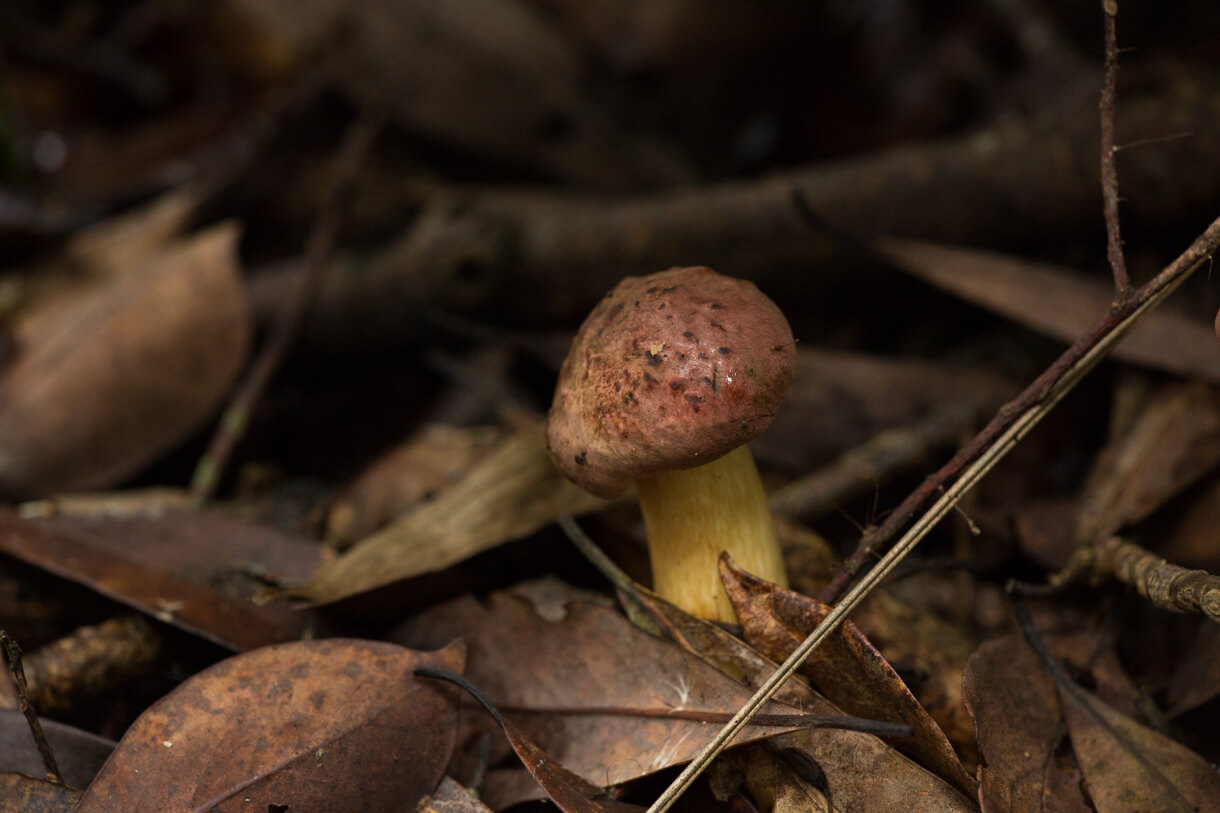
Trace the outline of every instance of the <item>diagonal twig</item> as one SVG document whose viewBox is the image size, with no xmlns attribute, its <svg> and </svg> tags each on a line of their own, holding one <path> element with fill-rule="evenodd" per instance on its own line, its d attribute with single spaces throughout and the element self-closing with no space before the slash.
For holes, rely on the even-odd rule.
<svg viewBox="0 0 1220 813">
<path fill-rule="evenodd" d="M 291 346 L 317 290 L 336 241 L 345 196 L 380 127 L 380 115 L 367 110 L 349 129 L 335 159 L 332 177 L 309 237 L 301 272 L 304 280 L 235 392 L 206 451 L 198 463 L 190 485 L 191 496 L 197 505 L 205 504 L 214 494 L 228 459 L 247 428 L 251 414 Z"/>
<path fill-rule="evenodd" d="M 1107 255 L 1114 279 L 1117 300 L 1122 301 L 1130 295 L 1131 287 L 1122 247 L 1119 223 L 1118 205 L 1119 201 L 1117 174 L 1115 164 L 1115 106 L 1118 64 L 1118 51 L 1115 18 L 1117 14 L 1117 0 L 1103 0 L 1105 44 L 1104 79 L 1099 103 L 1100 115 L 1101 181 L 1107 237 Z"/>
</svg>

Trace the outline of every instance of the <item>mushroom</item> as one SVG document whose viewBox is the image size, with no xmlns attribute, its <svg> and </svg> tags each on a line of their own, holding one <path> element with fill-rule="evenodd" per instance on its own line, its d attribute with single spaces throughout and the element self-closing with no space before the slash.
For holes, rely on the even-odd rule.
<svg viewBox="0 0 1220 813">
<path fill-rule="evenodd" d="M 744 568 L 775 583 L 787 584 L 781 554 L 760 476 L 746 444 L 769 426 L 795 370 L 794 338 L 782 311 L 752 283 L 724 276 L 706 267 L 685 267 L 622 280 L 593 310 L 581 327 L 560 372 L 547 427 L 548 446 L 557 469 L 586 490 L 605 499 L 619 497 L 635 482 L 646 527 L 655 592 L 680 607 L 700 617 L 732 622 L 737 620 L 719 579 L 717 560 L 725 549 Z"/>
</svg>

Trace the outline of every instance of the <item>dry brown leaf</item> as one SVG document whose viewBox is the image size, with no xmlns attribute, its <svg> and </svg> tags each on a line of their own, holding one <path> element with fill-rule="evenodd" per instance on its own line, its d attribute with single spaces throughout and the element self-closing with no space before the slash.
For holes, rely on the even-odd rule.
<svg viewBox="0 0 1220 813">
<path fill-rule="evenodd" d="M 1087 279 L 1072 271 L 1056 266 L 992 252 L 886 237 L 877 242 L 877 249 L 900 269 L 953 294 L 1012 319 L 1036 331 L 1065 342 L 1074 342 L 1109 311 L 1114 297 L 1113 287 L 1108 278 Z M 1200 377 L 1220 384 L 1220 354 L 1215 353 L 1214 338 L 1206 324 L 1162 306 L 1145 317 L 1113 351 L 1113 357 L 1188 377 Z"/>
<path fill-rule="evenodd" d="M 975 723 L 978 742 L 987 765 L 979 770 L 982 813 L 1087 813 L 1091 809 L 1081 791 L 1079 766 L 1056 755 L 1056 746 L 1063 737 L 1062 718 L 1053 683 L 1024 639 L 1014 635 L 985 643 L 970 657 L 963 680 L 965 701 Z"/>
<path fill-rule="evenodd" d="M 1213 809 L 1220 798 L 1220 776 L 1207 761 L 1193 751 L 1120 713 L 1091 693 L 1074 686 L 1069 688 L 1056 684 L 1072 743 L 1091 799 L 1097 813 L 1127 813 L 1132 810 L 1181 811 L 1187 813 Z"/>
<path fill-rule="evenodd" d="M 716 732 L 717 726 L 706 723 L 707 715 L 732 714 L 749 696 L 748 690 L 713 667 L 638 629 L 611 608 L 582 601 L 568 601 L 562 622 L 545 621 L 527 600 L 504 593 L 494 593 L 483 604 L 468 596 L 427 610 L 393 632 L 390 639 L 413 647 L 428 648 L 459 637 L 468 645 L 467 677 L 548 754 L 584 779 L 601 786 L 621 783 L 689 760 Z M 747 741 L 788 729 L 753 725 L 746 728 L 740 741 Z M 772 703 L 763 713 L 795 714 L 796 708 Z M 676 711 L 706 715 L 702 720 L 668 716 Z"/>
<path fill-rule="evenodd" d="M 195 675 L 144 712 L 131 726 L 80 802 L 78 813 L 153 811 L 339 810 L 356 808 L 391 813 L 411 808 L 437 785 L 454 744 L 458 699 L 451 687 L 412 675 L 415 667 L 424 664 L 460 672 L 464 656 L 460 643 L 435 653 L 415 652 L 382 642 L 333 639 L 285 644 L 235 656 Z"/>
<path fill-rule="evenodd" d="M 685 708 L 734 709 L 749 691 L 700 658 L 643 632 L 609 608 L 577 597 L 566 602 L 566 615 L 545 621 L 531 602 L 505 594 L 494 594 L 486 606 L 468 598 L 430 609 L 395 632 L 394 639 L 420 646 L 462 635 L 470 647 L 468 674 L 506 713 L 567 767 L 601 785 L 621 782 L 687 759 L 715 733 L 716 726 L 661 717 L 596 714 L 589 708 L 632 707 L 655 714 Z M 974 809 L 958 792 L 872 735 L 835 729 L 805 731 L 798 745 L 819 749 L 828 781 L 837 788 L 845 810 L 867 809 L 876 813 L 909 813 L 910 808 L 899 802 L 906 794 L 942 800 L 945 806 L 929 808 L 964 813 Z M 519 771 L 507 776 L 489 775 L 486 796 L 501 805 L 539 796 L 521 785 Z M 745 665 L 760 682 L 775 666 L 736 640 L 745 655 L 733 658 L 722 639 L 706 657 Z M 787 699 L 809 713 L 836 714 L 840 711 L 799 682 L 792 681 Z M 688 640 L 696 645 L 728 634 L 714 627 L 706 638 L 678 618 Z M 554 608 L 554 587 L 547 587 L 548 608 Z M 754 726 L 754 737 L 767 732 Z M 477 741 L 478 733 L 462 739 Z"/>
<path fill-rule="evenodd" d="M 259 584 L 241 576 L 243 569 L 259 568 L 265 577 L 300 578 L 318 559 L 318 547 L 310 541 L 284 535 L 271 529 L 209 513 L 168 512 L 159 517 L 53 517 L 27 521 L 0 510 L 0 551 L 61 577 L 69 579 L 163 621 L 206 638 L 224 647 L 240 650 L 296 639 L 318 621 L 316 615 L 297 613 L 284 606 L 258 607 L 249 601 Z"/>
<path fill-rule="evenodd" d="M 899 722 L 913 726 L 915 736 L 895 741 L 894 745 L 969 796 L 976 795 L 976 783 L 963 768 L 945 734 L 914 697 L 898 675 L 853 623 L 847 620 L 799 669 L 827 698 L 848 713 L 875 720 Z M 748 642 L 776 662 L 784 660 L 832 609 L 827 605 L 751 575 L 733 565 L 727 555 L 721 555 L 721 577 Z"/>
<path fill-rule="evenodd" d="M 1095 543 L 1107 538 L 1123 527 L 1143 519 L 1220 462 L 1220 390 L 1200 383 L 1169 386 L 1153 398 L 1128 431 L 1102 452 L 1093 467 L 1082 495 L 1075 536 L 1079 543 Z"/>
<path fill-rule="evenodd" d="M 350 13 L 354 6 L 341 0 L 239 0 L 234 5 L 260 27 L 265 37 L 282 42 L 303 61 L 319 50 L 330 52 L 349 91 L 358 97 L 376 94 L 401 122 L 443 143 L 466 148 L 491 159 L 529 164 L 560 178 L 609 187 L 689 178 L 685 163 L 657 146 L 613 127 L 604 113 L 588 103 L 582 60 L 572 43 L 527 5 L 507 0 L 451 0 L 440 4 L 424 0 L 381 0 L 359 4 L 360 14 Z M 347 32 L 336 41 L 336 31 Z"/>
<path fill-rule="evenodd" d="M 358 543 L 351 551 L 318 569 L 305 583 L 285 593 L 318 604 L 331 602 L 413 576 L 435 572 L 502 543 L 527 536 L 565 514 L 578 515 L 602 508 L 608 503 L 591 496 L 555 471 L 545 444 L 544 430 L 541 426 L 510 437 L 476 466 L 457 484 L 433 500 Z"/>
<path fill-rule="evenodd" d="M 213 413 L 243 364 L 250 337 L 249 313 L 235 258 L 236 227 L 226 223 L 169 246 L 138 269 L 72 298 L 63 297 L 28 318 L 16 329 L 21 355 L 0 375 L 0 494 L 21 497 L 110 486 L 126 478 L 181 441 Z"/>
</svg>

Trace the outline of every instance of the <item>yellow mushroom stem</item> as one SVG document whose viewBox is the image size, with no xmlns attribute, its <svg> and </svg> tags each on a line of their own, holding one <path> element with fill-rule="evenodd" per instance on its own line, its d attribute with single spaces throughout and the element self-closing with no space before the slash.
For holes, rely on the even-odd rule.
<svg viewBox="0 0 1220 813">
<path fill-rule="evenodd" d="M 695 468 L 665 472 L 636 484 L 647 533 L 655 592 L 679 607 L 701 618 L 737 623 L 736 617 L 719 578 L 717 562 L 721 551 L 727 550 L 739 566 L 752 573 L 782 585 L 788 585 L 782 557 L 762 483 L 749 448 L 744 445 L 709 463 Z"/>
</svg>

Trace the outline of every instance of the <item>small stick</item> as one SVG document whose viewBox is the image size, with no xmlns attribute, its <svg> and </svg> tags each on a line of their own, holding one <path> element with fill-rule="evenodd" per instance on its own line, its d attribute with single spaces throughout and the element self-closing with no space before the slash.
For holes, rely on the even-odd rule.
<svg viewBox="0 0 1220 813">
<path fill-rule="evenodd" d="M 1192 570 L 1168 563 L 1162 558 L 1138 545 L 1114 536 L 1100 543 L 1096 549 L 1093 572 L 1098 575 L 1112 575 L 1120 582 L 1132 586 L 1155 606 L 1168 611 L 1182 613 L 1202 613 L 1213 621 L 1220 622 L 1220 578 L 1201 570 Z"/>
<path fill-rule="evenodd" d="M 1116 0 L 1103 0 L 1105 39 L 1104 79 L 1099 103 L 1100 121 L 1101 181 L 1107 237 L 1107 255 L 1114 279 L 1117 302 L 1125 300 L 1131 293 L 1131 286 L 1123 252 L 1120 232 L 1118 206 L 1119 200 L 1117 174 L 1115 164 L 1115 109 L 1118 63 L 1118 51 L 1115 20 L 1118 9 Z"/>
<path fill-rule="evenodd" d="M 196 468 L 189 488 L 197 507 L 208 501 L 214 494 L 228 460 L 247 427 L 252 413 L 290 347 L 319 286 L 335 244 L 341 217 L 343 199 L 379 129 L 380 116 L 366 112 L 349 128 L 335 160 L 331 182 L 316 217 L 307 246 L 301 272 L 304 282 L 299 288 L 230 401 L 208 448 Z"/>
<path fill-rule="evenodd" d="M 19 644 L 5 630 L 0 630 L 0 645 L 3 649 L 18 694 L 19 708 L 26 719 L 44 766 L 47 780 L 62 785 L 61 775 L 50 744 L 42 729 L 38 715 L 29 699 L 25 674 L 22 662 L 22 653 Z"/>
<path fill-rule="evenodd" d="M 804 518 L 824 513 L 901 469 L 911 467 L 929 457 L 932 451 L 951 446 L 982 414 L 981 404 L 965 399 L 954 401 L 907 425 L 882 431 L 864 443 L 846 452 L 830 464 L 775 491 L 769 497 L 769 504 L 772 511 L 781 515 Z"/>
</svg>

